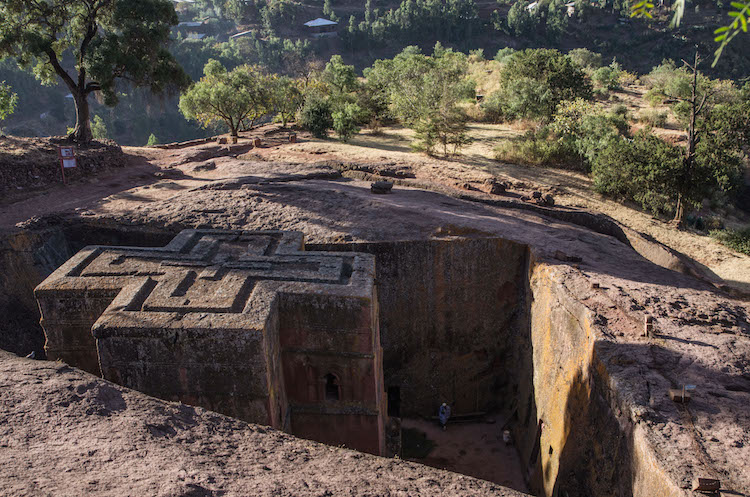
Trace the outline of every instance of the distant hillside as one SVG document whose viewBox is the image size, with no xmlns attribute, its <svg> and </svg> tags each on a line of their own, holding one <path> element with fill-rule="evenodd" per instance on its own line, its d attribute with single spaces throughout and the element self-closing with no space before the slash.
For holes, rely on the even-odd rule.
<svg viewBox="0 0 750 497">
<path fill-rule="evenodd" d="M 417 45 L 429 53 L 438 40 L 444 45 L 465 52 L 481 49 L 485 58 L 491 59 L 502 48 L 550 47 L 564 51 L 583 47 L 602 54 L 605 62 L 615 58 L 628 71 L 644 74 L 667 57 L 676 60 L 692 58 L 696 44 L 705 59 L 709 59 L 715 48 L 712 31 L 727 20 L 726 12 L 709 3 L 694 5 L 687 10 L 681 27 L 675 31 L 668 28 L 669 10 L 657 12 L 655 22 L 625 17 L 607 0 L 600 0 L 609 8 L 603 9 L 579 0 L 570 18 L 562 0 L 542 0 L 534 11 L 542 19 L 522 35 L 508 25 L 512 4 L 492 1 L 455 0 L 446 3 L 429 0 L 406 0 L 402 3 L 381 1 L 351 1 L 325 2 L 334 13 L 319 4 L 281 0 L 227 1 L 223 10 L 213 8 L 214 0 L 199 0 L 179 11 L 181 26 L 175 28 L 173 52 L 192 77 L 198 79 L 208 58 L 219 59 L 228 68 L 242 63 L 259 64 L 269 71 L 301 75 L 312 61 L 326 61 L 334 54 L 340 54 L 360 71 L 380 58 L 390 58 L 409 45 Z M 145 91 L 130 91 L 124 87 L 119 106 L 113 109 L 95 103 L 91 111 L 101 121 L 100 132 L 124 145 L 144 145 L 152 132 L 161 143 L 212 135 L 215 130 L 206 130 L 186 121 L 177 110 L 177 96 L 154 97 Z M 6 133 L 22 136 L 64 135 L 75 119 L 73 102 L 64 86 L 43 87 L 30 75 L 17 68 L 13 60 L 0 61 L 0 81 L 6 80 L 20 96 L 17 112 L 0 125 Z M 747 50 L 747 35 L 742 35 L 732 43 L 714 70 L 707 61 L 702 68 L 710 76 L 737 80 L 750 77 L 750 54 Z M 319 37 L 303 24 L 308 20 L 325 15 L 340 19 L 335 33 Z M 247 33 L 230 41 L 230 35 Z M 233 5 L 239 10 L 226 10 Z"/>
</svg>

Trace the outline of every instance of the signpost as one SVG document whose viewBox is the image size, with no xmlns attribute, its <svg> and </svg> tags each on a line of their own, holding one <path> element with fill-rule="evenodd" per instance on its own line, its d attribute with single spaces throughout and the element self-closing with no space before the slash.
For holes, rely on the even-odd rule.
<svg viewBox="0 0 750 497">
<path fill-rule="evenodd" d="M 60 160 L 63 183 L 67 185 L 65 174 L 65 169 L 77 167 L 77 161 L 75 155 L 75 148 L 72 146 L 59 146 L 58 149 L 58 153 Z"/>
</svg>

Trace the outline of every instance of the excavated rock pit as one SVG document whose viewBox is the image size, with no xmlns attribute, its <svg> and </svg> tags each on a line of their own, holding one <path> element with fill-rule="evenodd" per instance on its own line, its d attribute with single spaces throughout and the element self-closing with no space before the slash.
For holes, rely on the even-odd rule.
<svg viewBox="0 0 750 497">
<path fill-rule="evenodd" d="M 400 416 L 433 416 L 440 401 L 455 402 L 454 413 L 506 412 L 529 487 L 535 495 L 648 496 L 687 496 L 694 478 L 718 478 L 726 489 L 741 495 L 750 491 L 750 475 L 744 463 L 750 456 L 750 329 L 747 304 L 717 291 L 713 286 L 655 264 L 615 237 L 540 214 L 478 204 L 419 190 L 397 189 L 392 195 L 373 197 L 361 182 L 306 180 L 200 189 L 176 194 L 167 202 L 151 202 L 140 209 L 38 221 L 3 238 L 1 284 L 4 310 L 12 319 L 2 324 L 0 347 L 24 355 L 43 346 L 32 290 L 49 273 L 86 244 L 162 246 L 181 228 L 298 229 L 307 235 L 309 250 L 366 252 L 375 255 L 386 388 L 397 393 Z M 676 404 L 667 393 L 687 383 L 698 385 L 689 405 Z M 645 316 L 655 317 L 656 334 L 651 338 L 642 337 Z"/>
</svg>

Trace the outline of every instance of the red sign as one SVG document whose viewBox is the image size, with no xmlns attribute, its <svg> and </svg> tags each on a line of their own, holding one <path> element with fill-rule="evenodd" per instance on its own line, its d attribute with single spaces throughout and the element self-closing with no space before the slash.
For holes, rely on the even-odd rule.
<svg viewBox="0 0 750 497">
<path fill-rule="evenodd" d="M 66 184 L 65 169 L 73 168 L 77 168 L 77 163 L 75 155 L 75 149 L 73 146 L 69 146 L 65 147 L 61 146 L 57 148 L 60 160 L 63 183 Z"/>
</svg>

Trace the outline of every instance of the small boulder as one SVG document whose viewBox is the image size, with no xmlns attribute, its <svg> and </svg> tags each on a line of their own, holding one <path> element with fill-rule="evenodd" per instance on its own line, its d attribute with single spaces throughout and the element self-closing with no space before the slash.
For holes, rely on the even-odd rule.
<svg viewBox="0 0 750 497">
<path fill-rule="evenodd" d="M 386 194 L 391 192 L 393 187 L 393 183 L 386 181 L 376 181 L 371 184 L 371 192 L 377 194 Z"/>
</svg>

